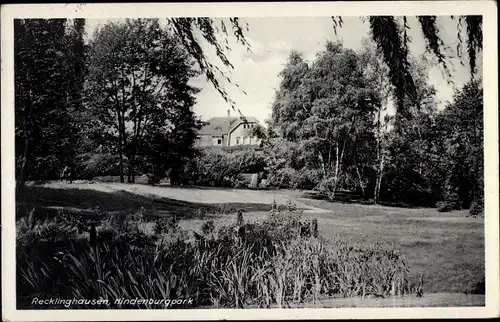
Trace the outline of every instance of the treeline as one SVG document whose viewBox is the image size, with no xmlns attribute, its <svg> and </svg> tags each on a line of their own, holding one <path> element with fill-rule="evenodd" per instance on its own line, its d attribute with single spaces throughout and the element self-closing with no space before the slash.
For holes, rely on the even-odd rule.
<svg viewBox="0 0 500 322">
<path fill-rule="evenodd" d="M 296 188 L 315 188 L 334 200 L 338 191 L 357 191 L 364 199 L 372 199 L 376 203 L 380 201 L 395 201 L 433 207 L 438 201 L 440 210 L 445 210 L 472 207 L 474 212 L 481 212 L 483 200 L 483 98 L 481 81 L 471 81 L 454 94 L 453 101 L 442 110 L 437 110 L 436 89 L 428 82 L 429 62 L 423 57 L 410 59 L 412 76 L 417 89 L 417 100 L 406 98 L 404 109 L 395 114 L 390 112 L 390 104 L 394 91 L 389 82 L 388 70 L 375 46 L 367 41 L 359 52 L 343 48 L 341 43 L 329 43 L 310 65 L 305 61 L 300 53 L 292 52 L 281 74 L 282 80 L 273 103 L 266 150 L 271 184 Z"/>
</svg>

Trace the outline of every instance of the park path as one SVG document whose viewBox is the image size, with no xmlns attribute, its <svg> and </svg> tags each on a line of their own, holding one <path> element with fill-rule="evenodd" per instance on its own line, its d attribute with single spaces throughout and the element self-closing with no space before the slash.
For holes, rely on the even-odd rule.
<svg viewBox="0 0 500 322">
<path fill-rule="evenodd" d="M 58 189 L 87 189 L 110 193 L 120 191 L 124 191 L 135 194 L 155 198 L 168 198 L 188 202 L 210 204 L 239 203 L 272 204 L 274 200 L 279 205 L 292 201 L 298 207 L 309 213 L 327 212 L 327 210 L 312 206 L 307 205 L 301 201 L 302 192 L 287 190 L 254 190 L 242 189 L 220 188 L 194 188 L 163 186 L 156 186 L 140 184 L 116 183 L 95 183 L 81 182 L 67 183 L 59 181 L 52 181 L 41 186 Z"/>
</svg>

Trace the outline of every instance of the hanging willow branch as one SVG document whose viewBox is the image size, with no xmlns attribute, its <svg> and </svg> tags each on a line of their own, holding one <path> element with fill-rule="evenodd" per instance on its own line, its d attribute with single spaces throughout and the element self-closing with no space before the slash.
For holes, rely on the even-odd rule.
<svg viewBox="0 0 500 322">
<path fill-rule="evenodd" d="M 447 76 L 451 78 L 451 74 L 448 68 L 446 60 L 447 58 L 443 52 L 444 43 L 439 36 L 439 29 L 436 20 L 436 16 L 418 16 L 418 20 L 421 26 L 422 31 L 427 43 L 427 51 L 428 51 L 434 54 L 438 61 L 443 67 L 447 74 Z"/>
<path fill-rule="evenodd" d="M 335 35 L 337 35 L 337 27 L 338 27 L 342 28 L 343 22 L 342 17 L 338 16 L 332 16 L 331 18 L 333 23 L 333 27 Z"/>
<path fill-rule="evenodd" d="M 237 84 L 233 83 L 229 77 L 219 68 L 210 62 L 195 35 L 197 31 L 205 41 L 214 48 L 218 59 L 227 67 L 232 70 L 234 67 L 227 57 L 226 53 L 230 51 L 227 39 L 229 32 L 224 21 L 220 21 L 220 30 L 212 18 L 203 17 L 201 18 L 169 18 L 167 21 L 186 49 L 198 64 L 201 71 L 213 85 L 225 101 L 229 103 L 233 109 L 243 116 L 240 110 L 235 107 L 235 103 L 229 96 L 218 80 L 218 76 L 223 78 L 229 83 L 234 85 L 241 91 L 246 94 Z M 232 33 L 235 37 L 237 42 L 246 47 L 247 51 L 250 51 L 250 45 L 244 35 L 244 29 L 241 25 L 239 18 L 235 17 L 229 19 L 232 29 Z M 247 23 L 244 28 L 248 31 Z M 221 33 L 223 37 L 218 37 Z"/>
<path fill-rule="evenodd" d="M 405 114 L 410 110 L 404 106 L 406 97 L 409 97 L 414 104 L 418 105 L 416 88 L 412 77 L 410 73 L 410 65 L 407 58 L 407 54 L 404 39 L 402 39 L 399 27 L 394 17 L 390 16 L 375 16 L 369 18 L 370 27 L 372 32 L 372 37 L 383 55 L 384 60 L 389 68 L 389 77 L 394 89 L 396 101 L 396 107 L 398 112 Z"/>
<path fill-rule="evenodd" d="M 403 17 L 403 26 L 402 30 L 393 16 L 373 16 L 368 18 L 373 39 L 383 54 L 384 61 L 389 66 L 389 75 L 391 83 L 395 90 L 395 94 L 397 111 L 405 113 L 404 101 L 405 97 L 409 97 L 418 108 L 418 101 L 416 98 L 416 89 L 412 77 L 409 72 L 408 53 L 408 45 L 411 40 L 407 33 L 410 28 L 407 22 L 407 17 Z M 457 51 L 459 58 L 462 54 L 461 45 L 463 41 L 462 33 L 462 29 L 465 25 L 467 35 L 466 39 L 467 51 L 469 60 L 470 74 L 473 80 L 477 65 L 476 54 L 481 51 L 483 46 L 482 35 L 482 16 L 459 16 L 458 31 L 457 37 L 459 41 Z M 450 79 L 451 77 L 447 62 L 448 57 L 444 53 L 444 44 L 439 35 L 439 29 L 436 16 L 417 16 L 422 32 L 427 44 L 427 50 L 436 57 L 438 61 L 444 69 Z M 332 17 L 334 21 L 334 29 L 336 33 L 336 20 Z"/>
<path fill-rule="evenodd" d="M 467 44 L 471 74 L 472 79 L 476 70 L 476 55 L 480 50 L 481 52 L 483 47 L 482 30 L 482 16 L 467 16 L 462 18 L 466 20 L 468 38 L 467 39 Z"/>
</svg>

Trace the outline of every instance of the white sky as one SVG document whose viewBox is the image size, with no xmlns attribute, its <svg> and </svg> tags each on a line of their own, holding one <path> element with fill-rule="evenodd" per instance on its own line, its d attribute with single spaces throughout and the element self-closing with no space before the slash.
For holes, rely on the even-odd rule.
<svg viewBox="0 0 500 322">
<path fill-rule="evenodd" d="M 363 38 L 369 37 L 369 25 L 358 17 L 346 17 L 342 28 L 337 28 L 337 36 L 335 35 L 331 18 L 327 17 L 271 17 L 269 18 L 240 18 L 241 23 L 248 22 L 249 31 L 244 34 L 251 45 L 251 54 L 243 46 L 235 43 L 234 36 L 229 39 L 232 50 L 226 55 L 234 66 L 234 70 L 230 71 L 222 66 L 216 58 L 211 47 L 207 44 L 204 45 L 208 57 L 224 70 L 229 72 L 230 79 L 241 87 L 247 94 L 246 95 L 233 85 L 220 80 L 238 108 L 244 115 L 256 117 L 262 124 L 270 115 L 272 102 L 280 81 L 278 74 L 283 67 L 292 48 L 301 52 L 307 60 L 312 60 L 319 51 L 323 50 L 327 40 L 341 40 L 346 48 L 360 49 Z M 215 116 L 225 116 L 230 105 L 224 101 L 211 83 L 207 82 L 206 77 L 202 75 L 191 82 L 202 90 L 198 95 L 194 111 L 205 120 Z M 454 86 L 450 84 L 438 65 L 430 70 L 429 81 L 436 86 L 438 105 L 442 109 L 446 102 L 452 99 Z M 456 22 L 448 17 L 439 17 L 438 22 L 441 27 L 440 35 L 447 46 L 453 49 L 448 53 L 455 56 L 455 49 L 458 43 Z M 411 43 L 410 49 L 413 54 L 420 55 L 425 51 L 425 41 L 415 17 L 409 17 Z M 469 71 L 467 62 L 462 66 L 458 58 L 451 58 L 453 85 L 460 87 L 469 80 Z M 90 38 L 96 26 L 106 22 L 106 20 L 87 19 L 87 33 Z M 230 26 L 228 21 L 225 25 Z"/>
</svg>

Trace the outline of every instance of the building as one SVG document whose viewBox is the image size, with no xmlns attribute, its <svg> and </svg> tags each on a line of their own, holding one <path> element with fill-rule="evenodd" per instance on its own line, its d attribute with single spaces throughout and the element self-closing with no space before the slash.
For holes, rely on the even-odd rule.
<svg viewBox="0 0 500 322">
<path fill-rule="evenodd" d="M 215 117 L 208 120 L 206 125 L 198 131 L 196 146 L 225 146 L 248 145 L 260 145 L 261 140 L 252 134 L 255 127 L 260 125 L 257 119 L 253 117 L 246 117 L 246 123 L 242 117 L 231 117 L 229 109 L 226 117 Z"/>
</svg>

